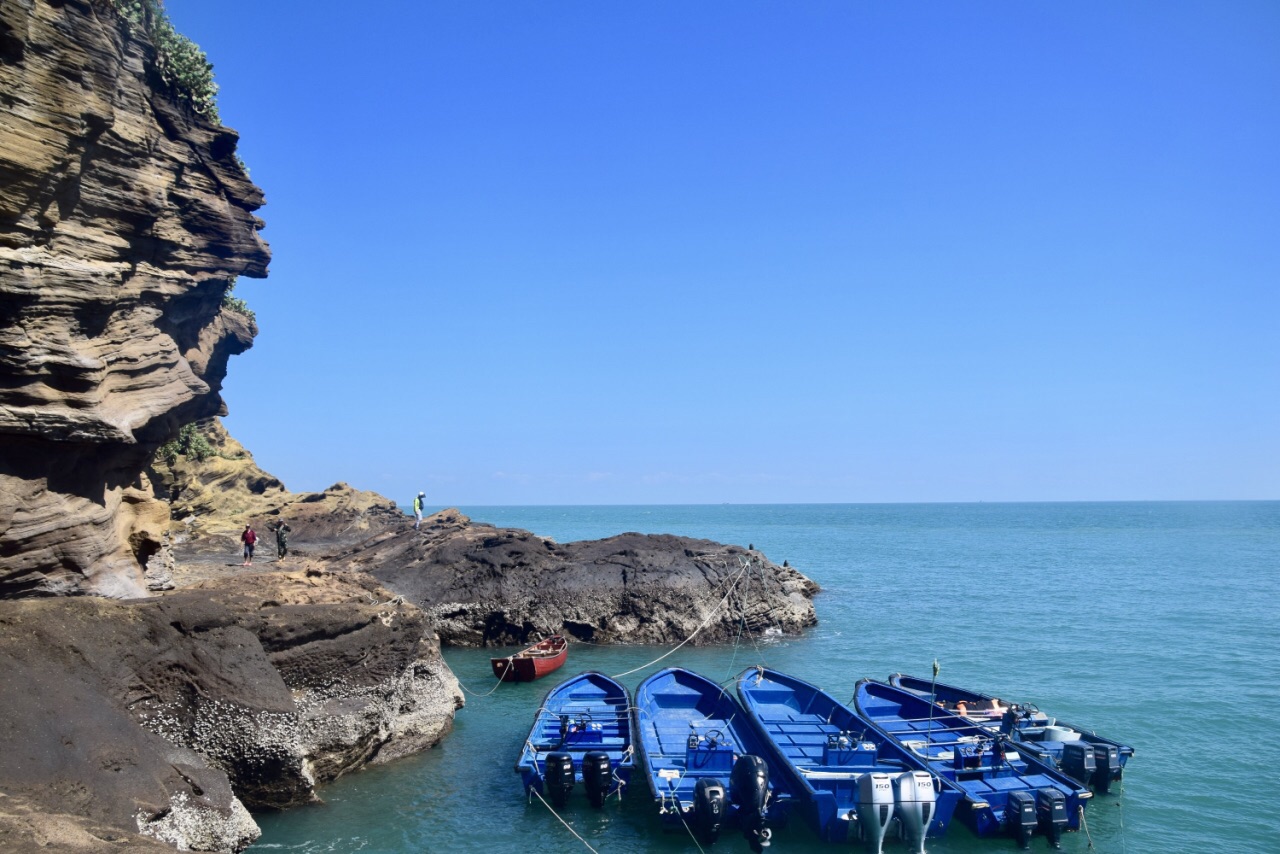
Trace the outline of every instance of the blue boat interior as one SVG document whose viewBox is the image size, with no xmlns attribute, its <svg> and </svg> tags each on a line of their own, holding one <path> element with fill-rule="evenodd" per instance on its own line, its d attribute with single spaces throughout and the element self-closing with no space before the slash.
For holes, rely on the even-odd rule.
<svg viewBox="0 0 1280 854">
<path fill-rule="evenodd" d="M 974 800 L 1003 808 L 1009 792 L 1053 788 L 1069 795 L 1078 789 L 1053 775 L 1045 773 L 1024 758 L 1014 744 L 1002 741 L 992 732 L 981 725 L 944 709 L 936 708 L 925 699 L 903 690 L 873 683 L 859 687 L 858 710 L 919 758 L 926 761 L 933 772 L 956 783 Z"/>
<path fill-rule="evenodd" d="M 525 787 L 542 792 L 548 771 L 546 762 L 553 753 L 570 757 L 573 776 L 577 782 L 584 783 L 584 759 L 602 754 L 608 756 L 608 774 L 613 778 L 609 789 L 614 792 L 625 785 L 632 765 L 630 699 L 625 687 L 602 674 L 588 672 L 573 678 L 550 690 L 538 711 L 516 767 L 521 772 Z"/>
</svg>

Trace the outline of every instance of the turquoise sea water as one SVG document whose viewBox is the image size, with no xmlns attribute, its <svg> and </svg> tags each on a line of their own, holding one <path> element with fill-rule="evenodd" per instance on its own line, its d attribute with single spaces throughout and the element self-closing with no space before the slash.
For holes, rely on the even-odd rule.
<svg viewBox="0 0 1280 854">
<path fill-rule="evenodd" d="M 682 649 L 664 661 L 725 681 L 756 662 L 794 673 L 845 699 L 861 676 L 885 677 L 895 670 L 927 676 L 936 657 L 944 681 L 1037 704 L 1051 715 L 1084 725 L 1137 747 L 1120 788 L 1094 798 L 1086 813 L 1088 833 L 1068 834 L 1062 848 L 1069 852 L 1280 852 L 1280 664 L 1280 502 L 911 505 L 765 505 L 462 508 L 474 520 L 521 528 L 564 542 L 632 531 L 681 534 L 758 547 L 775 562 L 786 560 L 824 587 L 816 602 L 820 624 L 803 635 L 766 643 Z M 563 671 L 536 683 L 493 687 L 488 650 L 445 650 L 445 657 L 471 693 L 444 745 L 418 756 L 347 776 L 321 791 L 325 804 L 256 817 L 265 832 L 253 852 L 584 852 L 588 850 L 540 802 L 527 803 L 512 767 L 538 703 L 555 681 L 589 668 L 615 675 L 653 660 L 667 648 L 575 645 Z M 595 811 L 577 797 L 562 816 L 599 853 L 698 851 L 690 838 L 663 833 L 640 780 L 626 800 Z M 930 854 L 1017 850 L 1011 839 L 978 840 L 956 823 L 942 839 L 929 841 Z M 832 851 L 796 820 L 775 834 L 774 853 Z M 742 838 L 726 834 L 711 850 L 746 852 Z M 633 688 L 648 671 L 621 679 Z M 1049 850 L 1038 835 L 1031 849 Z"/>
</svg>

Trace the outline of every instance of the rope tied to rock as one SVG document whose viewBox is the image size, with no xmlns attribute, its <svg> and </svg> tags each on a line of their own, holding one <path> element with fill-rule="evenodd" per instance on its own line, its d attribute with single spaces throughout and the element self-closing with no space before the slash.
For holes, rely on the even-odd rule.
<svg viewBox="0 0 1280 854">
<path fill-rule="evenodd" d="M 731 581 L 729 587 L 724 596 L 702 623 L 685 639 L 679 644 L 661 656 L 643 665 L 613 676 L 615 679 L 636 673 L 658 663 L 673 654 L 689 642 L 701 632 L 721 610 L 727 602 L 739 582 L 746 572 L 748 567 L 744 566 Z"/>
</svg>

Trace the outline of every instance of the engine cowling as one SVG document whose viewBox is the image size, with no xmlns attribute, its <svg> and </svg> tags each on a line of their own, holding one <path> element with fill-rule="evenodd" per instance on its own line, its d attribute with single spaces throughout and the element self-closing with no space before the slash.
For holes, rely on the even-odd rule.
<svg viewBox="0 0 1280 854">
<path fill-rule="evenodd" d="M 1031 792 L 1023 790 L 1009 793 L 1005 814 L 1005 822 L 1008 829 L 1016 838 L 1021 849 L 1026 850 L 1030 848 L 1031 837 L 1037 825 L 1037 817 L 1035 797 Z"/>
<path fill-rule="evenodd" d="M 564 752 L 554 752 L 547 754 L 544 765 L 544 785 L 553 805 L 558 808 L 564 807 L 574 786 L 575 778 L 571 755 Z"/>
<path fill-rule="evenodd" d="M 752 850 L 758 853 L 770 843 L 771 834 L 765 825 L 768 794 L 768 767 L 761 757 L 753 755 L 743 755 L 737 759 L 732 769 L 730 779 L 730 793 L 732 802 L 738 807 L 742 832 Z"/>
<path fill-rule="evenodd" d="M 916 854 L 924 854 L 924 840 L 930 823 L 933 819 L 936 808 L 937 794 L 934 777 L 925 770 L 901 773 L 894 782 L 895 814 L 899 820 L 902 837 Z"/>
<path fill-rule="evenodd" d="M 594 807 L 601 807 L 611 788 L 613 771 L 611 761 L 607 753 L 602 751 L 589 751 L 583 757 L 581 773 L 584 787 L 589 801 Z"/>
<path fill-rule="evenodd" d="M 725 817 L 726 807 L 726 793 L 723 785 L 719 780 L 711 778 L 700 778 L 695 785 L 692 822 L 695 837 L 702 843 L 713 843 L 718 838 L 720 829 Z"/>
<path fill-rule="evenodd" d="M 1061 837 L 1068 821 L 1066 806 L 1066 797 L 1060 790 L 1045 787 L 1036 791 L 1036 796 L 1038 823 L 1041 830 L 1047 837 L 1050 845 L 1056 849 L 1061 848 Z"/>
<path fill-rule="evenodd" d="M 1112 780 L 1120 778 L 1121 768 L 1118 748 L 1113 745 L 1105 744 L 1094 744 L 1095 770 L 1092 780 L 1094 788 L 1100 793 L 1104 794 L 1109 792 Z"/>
<path fill-rule="evenodd" d="M 894 814 L 895 802 L 892 777 L 888 774 L 879 772 L 867 772 L 857 779 L 857 815 L 863 839 L 869 851 L 881 854 L 884 838 Z"/>
</svg>

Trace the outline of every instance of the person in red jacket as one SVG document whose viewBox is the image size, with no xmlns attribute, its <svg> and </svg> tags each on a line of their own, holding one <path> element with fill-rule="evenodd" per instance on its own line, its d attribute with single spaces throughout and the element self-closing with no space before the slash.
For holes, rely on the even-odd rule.
<svg viewBox="0 0 1280 854">
<path fill-rule="evenodd" d="M 241 566 L 247 566 L 251 565 L 257 538 L 256 534 L 250 525 L 246 525 L 241 537 L 244 547 L 244 562 Z"/>
</svg>

